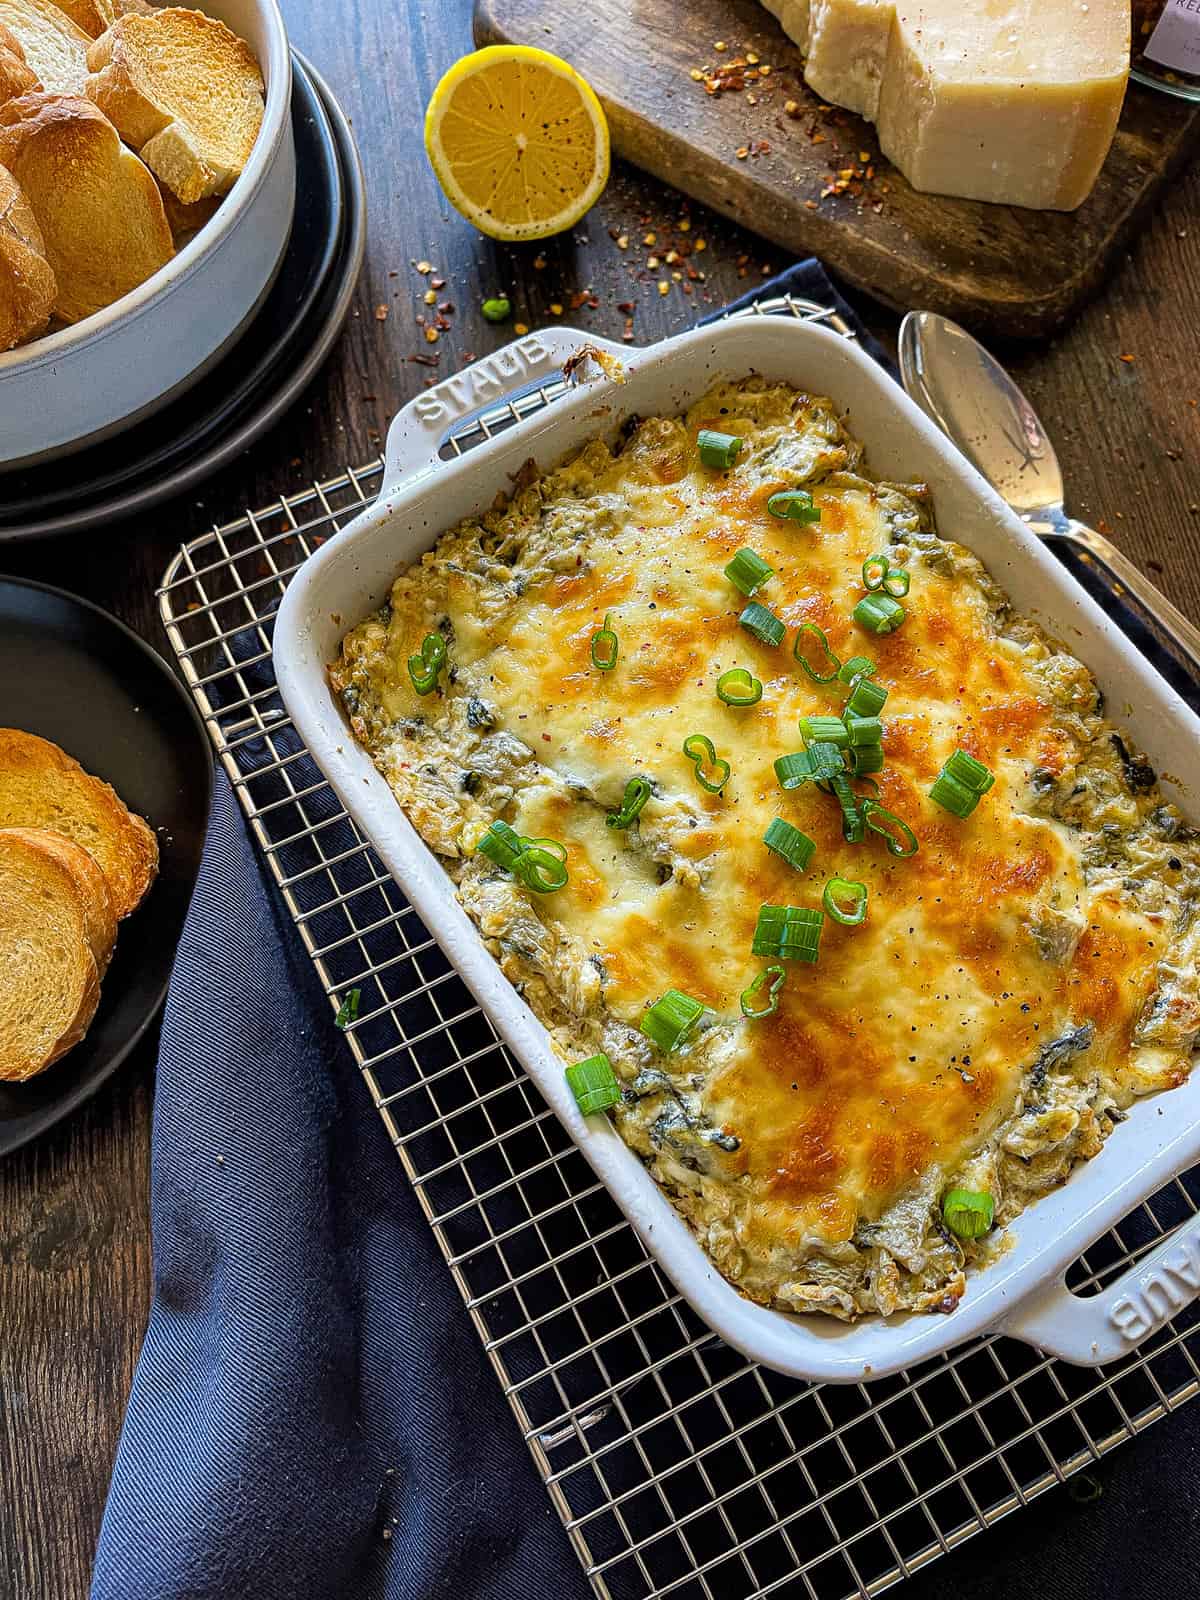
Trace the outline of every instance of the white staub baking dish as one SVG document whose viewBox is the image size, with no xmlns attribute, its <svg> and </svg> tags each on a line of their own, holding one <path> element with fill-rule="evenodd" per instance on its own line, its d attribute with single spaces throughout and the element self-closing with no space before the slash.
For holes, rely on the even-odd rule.
<svg viewBox="0 0 1200 1600">
<path fill-rule="evenodd" d="M 280 689 L 301 735 L 352 815 L 651 1251 L 703 1319 L 744 1353 L 792 1376 L 854 1382 L 904 1368 L 996 1328 L 1078 1364 L 1099 1364 L 1126 1354 L 1200 1291 L 1200 1218 L 1196 1218 L 1101 1293 L 1081 1299 L 1064 1288 L 1064 1273 L 1080 1252 L 1155 1189 L 1200 1158 L 1200 1070 L 1183 1087 L 1136 1104 L 1101 1154 L 1017 1220 L 1008 1253 L 969 1279 L 966 1298 L 952 1315 L 915 1314 L 844 1325 L 825 1318 L 791 1316 L 750 1303 L 720 1276 L 640 1162 L 605 1121 L 580 1117 L 544 1029 L 509 985 L 454 897 L 449 881 L 407 820 L 367 755 L 355 742 L 324 675 L 345 631 L 384 601 L 395 574 L 461 517 L 484 510 L 530 456 L 544 468 L 631 414 L 678 413 L 718 378 L 756 373 L 834 397 L 879 474 L 931 483 L 939 527 L 977 552 L 1018 604 L 1089 664 L 1107 694 L 1111 714 L 1129 726 L 1186 807 L 1200 802 L 1200 723 L 1065 571 L 881 370 L 852 343 L 814 325 L 778 318 L 748 318 L 696 330 L 644 351 L 608 346 L 627 368 L 624 385 L 598 375 L 456 461 L 442 462 L 437 448 L 451 424 L 534 379 L 551 377 L 568 354 L 596 339 L 567 328 L 525 337 L 417 398 L 397 416 L 389 435 L 384 487 L 377 503 L 318 551 L 290 583 L 276 622 L 274 651 Z"/>
</svg>

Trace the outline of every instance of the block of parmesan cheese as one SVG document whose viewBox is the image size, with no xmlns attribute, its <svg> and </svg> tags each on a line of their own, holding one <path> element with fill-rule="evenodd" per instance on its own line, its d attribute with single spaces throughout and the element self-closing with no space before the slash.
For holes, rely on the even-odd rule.
<svg viewBox="0 0 1200 1600">
<path fill-rule="evenodd" d="M 953 0 L 775 0 L 772 5 L 807 52 L 805 76 L 818 95 L 876 121 L 881 149 L 918 190 L 1044 209 L 1074 210 L 1090 193 L 1113 139 L 1128 77 L 1130 9 L 1127 0 L 991 0 L 984 6 Z"/>
</svg>

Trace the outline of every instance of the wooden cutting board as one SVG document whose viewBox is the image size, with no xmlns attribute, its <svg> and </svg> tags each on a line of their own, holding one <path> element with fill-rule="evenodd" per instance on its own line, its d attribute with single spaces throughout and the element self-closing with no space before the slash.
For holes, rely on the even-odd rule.
<svg viewBox="0 0 1200 1600">
<path fill-rule="evenodd" d="M 477 43 L 515 42 L 541 46 L 565 57 L 592 82 L 609 116 L 614 147 L 620 155 L 798 256 L 816 254 L 844 278 L 898 309 L 935 308 L 986 334 L 1044 337 L 1069 319 L 1106 276 L 1156 198 L 1200 139 L 1200 109 L 1131 82 L 1117 137 L 1094 193 L 1075 213 L 1040 212 L 916 193 L 879 154 L 872 126 L 845 112 L 825 108 L 802 82 L 799 51 L 755 0 L 476 0 L 475 29 Z M 724 70 L 753 53 L 772 70 L 740 90 L 710 94 L 691 72 Z M 844 182 L 846 192 L 822 193 Z"/>
</svg>

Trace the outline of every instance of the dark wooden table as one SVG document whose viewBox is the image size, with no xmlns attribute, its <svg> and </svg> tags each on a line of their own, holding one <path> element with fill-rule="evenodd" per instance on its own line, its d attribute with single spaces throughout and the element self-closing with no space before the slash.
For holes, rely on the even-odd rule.
<svg viewBox="0 0 1200 1600">
<path fill-rule="evenodd" d="M 501 248 L 479 237 L 446 206 L 426 166 L 419 135 L 421 111 L 440 72 L 470 45 L 470 1 L 284 0 L 294 41 L 322 70 L 354 122 L 369 184 L 370 230 L 367 264 L 347 331 L 317 380 L 282 423 L 202 490 L 141 519 L 61 541 L 0 549 L 0 570 L 67 585 L 112 610 L 165 651 L 153 600 L 155 584 L 178 543 L 212 524 L 377 453 L 390 415 L 427 382 L 513 335 L 482 320 L 481 299 L 501 291 L 512 295 L 516 321 L 537 327 L 558 318 L 620 338 L 630 317 L 637 342 L 655 341 L 786 263 L 760 242 L 683 203 L 672 192 L 618 167 L 605 197 L 577 231 L 541 247 Z M 149 1041 L 91 1106 L 31 1148 L 0 1162 L 0 1597 L 7 1600 L 68 1600 L 84 1594 L 125 1399 L 148 1310 L 151 1275 L 148 1194 L 154 1045 Z M 1059 445 L 1073 511 L 1111 533 L 1198 622 L 1200 607 L 1200 172 L 1184 176 L 1106 290 L 1069 332 L 1049 346 L 1003 351 Z M 690 243 L 695 282 L 645 265 L 667 240 Z M 1186 1414 L 1118 1454 L 1114 1471 L 1137 1472 L 1140 1457 Z M 415 319 L 438 314 L 422 300 L 436 277 L 445 328 L 431 344 Z M 950 1589 L 955 1557 L 904 1592 Z M 886 338 L 895 329 L 892 315 L 865 307 L 873 328 Z M 1047 1514 L 1028 1512 L 1025 1535 L 1048 1523 Z"/>
</svg>

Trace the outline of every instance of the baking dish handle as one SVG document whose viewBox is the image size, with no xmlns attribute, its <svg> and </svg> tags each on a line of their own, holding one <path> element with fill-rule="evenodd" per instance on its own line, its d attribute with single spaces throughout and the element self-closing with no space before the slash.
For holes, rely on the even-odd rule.
<svg viewBox="0 0 1200 1600">
<path fill-rule="evenodd" d="M 1085 1298 L 1070 1292 L 1061 1278 L 1029 1297 L 1000 1325 L 999 1331 L 1031 1344 L 1070 1363 L 1083 1366 L 1098 1366 L 1128 1355 L 1200 1294 L 1200 1218 L 1198 1214 L 1099 1293 Z"/>
<path fill-rule="evenodd" d="M 551 378 L 561 378 L 564 363 L 587 347 L 622 361 L 629 359 L 629 348 L 573 327 L 557 326 L 520 337 L 416 396 L 395 415 L 388 432 L 382 494 L 397 486 L 400 481 L 441 466 L 440 450 L 449 435 L 465 431 L 472 418 L 487 414 L 526 391 L 533 392 Z M 585 363 L 575 379 L 600 371 L 594 363 Z M 541 404 L 530 410 L 542 411 Z"/>
</svg>

